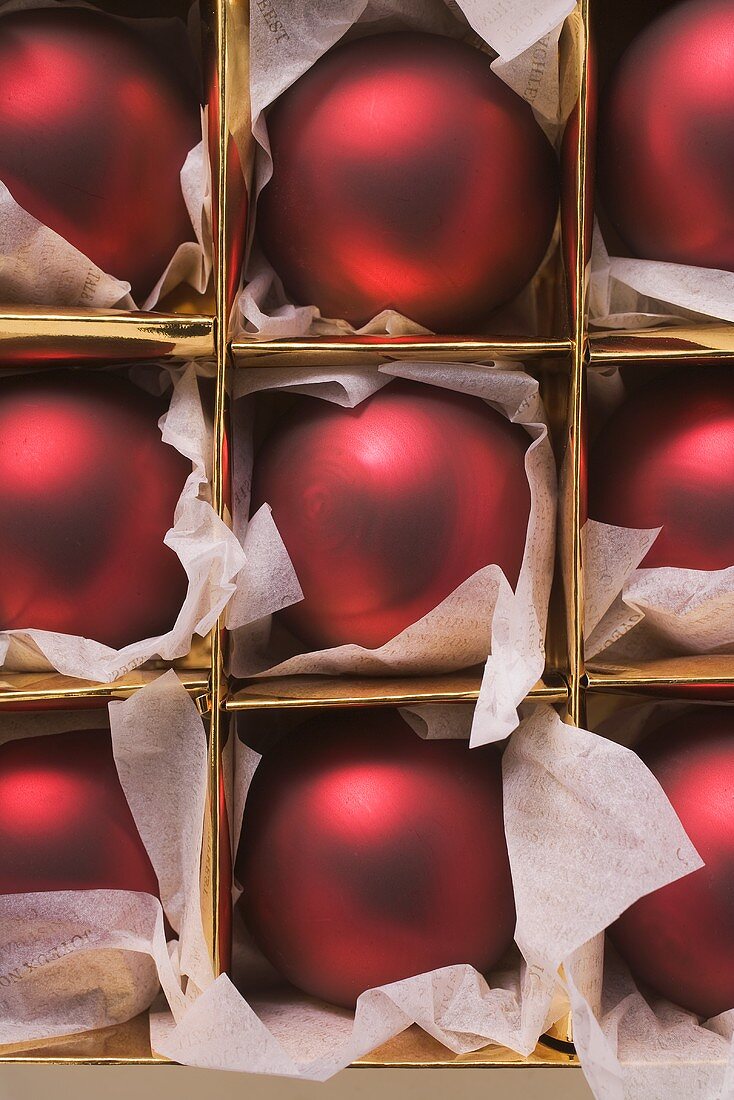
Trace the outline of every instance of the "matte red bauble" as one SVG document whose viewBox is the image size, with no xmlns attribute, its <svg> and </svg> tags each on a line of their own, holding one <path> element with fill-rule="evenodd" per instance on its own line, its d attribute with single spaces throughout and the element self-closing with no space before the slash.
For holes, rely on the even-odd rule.
<svg viewBox="0 0 734 1100">
<path fill-rule="evenodd" d="M 641 565 L 645 567 L 669 566 L 712 571 L 734 566 L 734 370 L 712 366 L 704 370 L 668 373 L 635 391 L 612 416 L 592 447 L 589 472 L 589 513 L 592 519 L 627 528 L 663 528 Z"/>
<path fill-rule="evenodd" d="M 639 754 L 658 780 L 706 866 L 644 897 L 629 908 L 609 931 L 614 942 L 636 976 L 661 995 L 707 1019 L 734 1007 L 734 713 L 728 708 L 700 707 L 662 726 L 642 744 Z"/>
<path fill-rule="evenodd" d="M 83 889 L 123 889 L 159 895 L 157 879 L 129 808 L 116 771 L 109 730 L 86 730 L 11 741 L 0 746 L 0 894 Z"/>
<path fill-rule="evenodd" d="M 305 599 L 280 613 L 283 622 L 300 638 L 316 648 L 352 643 L 375 649 L 426 614 L 478 569 L 492 563 L 500 565 L 512 586 L 516 584 L 522 560 L 530 506 L 530 491 L 523 463 L 530 436 L 479 399 L 416 383 L 393 382 L 351 410 L 314 398 L 302 398 L 279 422 L 256 456 L 253 490 L 253 511 L 267 501 L 294 566 Z"/>
<path fill-rule="evenodd" d="M 453 964 L 468 963 L 485 972 L 497 963 L 512 941 L 515 919 L 513 893 L 504 832 L 500 756 L 494 747 L 470 750 L 462 740 L 421 740 L 393 711 L 323 716 L 299 728 L 265 754 L 256 771 L 247 796 L 236 872 L 244 890 L 240 903 L 249 930 L 265 955 L 286 979 L 305 992 L 347 1007 L 366 989 Z"/>
<path fill-rule="evenodd" d="M 734 0 L 689 0 L 668 10 L 635 39 L 620 63 L 608 90 L 600 134 L 600 180 L 608 214 L 631 251 L 642 258 L 734 271 L 734 5 Z"/>
<path fill-rule="evenodd" d="M 0 177 L 20 206 L 68 240 L 103 270 L 132 284 L 133 295 L 140 303 L 154 287 L 179 244 L 194 235 L 181 191 L 180 172 L 189 151 L 201 140 L 198 103 L 189 85 L 164 53 L 116 19 L 92 11 L 54 8 L 3 15 L 0 31 Z"/>
<path fill-rule="evenodd" d="M 463 331 L 487 319 L 491 310 L 514 297 L 532 277 L 546 252 L 555 222 L 558 203 L 556 158 L 528 105 L 491 71 L 487 55 L 459 41 L 431 34 L 399 33 L 363 38 L 331 50 L 274 104 L 267 118 L 274 173 L 258 202 L 258 230 L 264 251 L 296 302 L 317 305 L 323 315 L 362 324 L 389 307 L 436 331 Z"/>
<path fill-rule="evenodd" d="M 166 405 L 117 375 L 68 371 L 13 377 L 0 381 L 0 577 L 0 629 L 34 628 L 92 638 L 115 648 L 169 631 L 175 621 L 187 591 L 187 577 L 175 553 L 162 542 L 173 522 L 175 507 L 191 468 L 189 460 L 162 441 L 157 422 Z"/>
</svg>

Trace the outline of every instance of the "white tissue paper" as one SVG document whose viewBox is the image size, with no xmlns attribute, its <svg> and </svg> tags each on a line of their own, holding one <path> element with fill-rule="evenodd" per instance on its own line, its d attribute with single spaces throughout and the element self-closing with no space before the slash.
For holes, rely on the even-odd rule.
<svg viewBox="0 0 734 1100">
<path fill-rule="evenodd" d="M 246 1002 L 229 978 L 222 975 L 202 994 L 176 1026 L 159 1016 L 153 1032 L 155 1050 L 188 1065 L 324 1079 L 416 1023 L 457 1055 L 499 1042 L 523 1054 L 531 1053 L 542 1031 L 564 1017 L 568 1007 L 559 976 L 558 965 L 596 966 L 587 946 L 633 899 L 696 868 L 700 863 L 655 780 L 634 753 L 595 735 L 563 724 L 551 707 L 526 707 L 524 719 L 509 741 L 503 760 L 505 826 L 518 916 L 516 940 L 522 954 L 512 968 L 485 978 L 468 965 L 452 966 L 363 993 L 354 1012 L 336 1008 L 281 987 L 262 988 Z M 467 737 L 472 721 L 470 706 L 408 708 L 401 713 L 424 736 Z M 236 756 L 234 850 L 247 789 L 259 757 L 240 743 Z M 262 981 L 262 960 L 236 920 L 234 948 L 242 987 L 249 978 Z"/>
<path fill-rule="evenodd" d="M 596 1006 L 578 989 L 573 959 L 566 967 L 567 986 L 573 1010 L 574 1041 L 586 1076 L 597 1100 L 676 1100 L 687 1096 L 699 1100 L 730 1100 L 734 1095 L 734 1009 L 702 1023 L 699 1017 L 662 999 L 645 1000 L 626 966 L 611 946 L 607 943 L 602 994 Z M 685 710 L 685 704 L 648 703 L 628 708 L 606 720 L 599 730 L 635 742 L 643 729 L 650 731 L 660 720 Z M 669 842 L 673 850 L 683 830 L 667 799 L 655 812 L 660 814 L 659 839 L 663 851 L 664 828 L 672 826 L 675 831 Z M 667 881 L 673 881 L 703 864 L 699 857 L 691 858 L 692 846 L 687 839 L 681 851 L 681 871 Z M 641 896 L 654 888 L 648 883 Z"/>
<path fill-rule="evenodd" d="M 582 531 L 582 553 L 585 589 L 585 654 L 588 661 L 602 654 L 610 661 L 632 661 L 688 654 L 734 653 L 734 566 L 719 570 L 698 570 L 670 567 L 638 568 L 661 529 L 632 529 L 616 527 L 589 518 Z M 617 369 L 610 371 L 590 371 L 589 386 L 591 409 L 606 419 L 625 398 Z"/>
<path fill-rule="evenodd" d="M 569 974 L 569 991 L 573 1007 L 574 1039 L 584 1072 L 597 1100 L 678 1100 L 687 1096 L 699 1100 L 729 1100 L 734 1094 L 734 1081 L 731 1040 L 734 1029 L 734 1013 L 729 1012 L 702 1024 L 690 1013 L 667 1002 L 648 1003 L 638 990 L 628 970 L 612 949 L 608 948 L 608 958 L 605 965 L 602 1013 L 594 1013 L 586 1000 L 575 987 L 573 973 Z"/>
<path fill-rule="evenodd" d="M 553 567 L 556 492 L 555 465 L 536 380 L 507 363 L 490 366 L 416 363 L 394 363 L 375 369 L 347 369 L 335 372 L 302 368 L 253 370 L 238 373 L 235 409 L 249 396 L 265 390 L 305 393 L 352 408 L 396 376 L 475 395 L 527 429 L 530 439 L 525 465 L 531 490 L 531 514 L 520 576 L 514 593 L 499 567 L 489 564 L 464 582 L 437 607 L 377 650 L 369 650 L 354 644 L 299 654 L 296 641 L 279 643 L 271 638 L 271 614 L 302 599 L 298 580 L 267 504 L 248 522 L 253 435 L 243 420 L 233 439 L 234 501 L 234 528 L 242 540 L 247 564 L 237 579 L 237 589 L 228 609 L 227 626 L 233 631 L 232 670 L 235 676 L 428 674 L 461 669 L 487 661 L 472 736 L 473 745 L 503 738 L 517 725 L 516 708 L 543 674 L 545 625 Z"/>
<path fill-rule="evenodd" d="M 124 702 L 112 702 L 108 708 L 113 748 L 121 784 L 142 839 L 159 880 L 161 901 L 148 894 L 121 890 L 88 890 L 6 895 L 0 897 L 0 1044 L 16 1045 L 122 1023 L 148 1008 L 161 987 L 174 1018 L 182 1018 L 188 1003 L 214 979 L 201 924 L 199 876 L 207 776 L 207 740 L 198 711 L 171 670 Z M 88 711 L 0 715 L 0 742 L 32 736 L 51 736 L 68 730 L 102 728 L 107 715 Z M 167 945 L 164 912 L 174 936 Z"/>
<path fill-rule="evenodd" d="M 134 310 L 138 308 L 148 311 L 154 309 L 158 301 L 182 282 L 187 282 L 199 293 L 206 291 L 212 267 L 211 178 L 207 141 L 207 116 L 204 107 L 201 113 L 202 141 L 189 152 L 180 172 L 182 193 L 196 238 L 180 244 L 154 287 L 142 303 L 134 303 L 129 283 L 103 271 L 63 237 L 39 221 L 18 204 L 5 184 L 0 179 L 0 298 L 7 303 L 69 307 Z M 55 0 L 10 0 L 0 6 L 0 16 L 20 10 L 59 7 Z M 90 7 L 85 2 L 64 7 Z"/>
<path fill-rule="evenodd" d="M 717 320 L 734 322 L 734 272 L 650 260 L 609 256 L 599 228 L 595 223 L 593 239 L 589 293 L 589 320 L 592 325 L 606 329 L 637 329 L 688 321 L 696 323 Z"/>
<path fill-rule="evenodd" d="M 132 379 L 145 387 L 161 382 L 161 389 L 172 386 L 171 404 L 159 422 L 163 441 L 190 459 L 193 467 L 183 489 L 164 542 L 178 555 L 189 580 L 186 598 L 172 629 L 166 635 L 142 640 L 117 650 L 90 639 L 29 628 L 0 632 L 0 663 L 5 670 L 22 671 L 56 670 L 64 675 L 110 683 L 155 656 L 168 661 L 186 655 L 194 633 L 204 636 L 213 627 L 234 589 L 234 579 L 246 560 L 237 539 L 217 515 L 210 502 L 211 433 L 201 403 L 194 364 L 181 369 L 169 367 L 134 368 Z"/>
<path fill-rule="evenodd" d="M 559 78 L 558 45 L 563 23 L 576 6 L 573 0 L 524 0 L 511 6 L 499 0 L 364 0 L 323 0 L 307 3 L 297 1 L 279 6 L 275 29 L 272 8 L 252 4 L 250 32 L 250 82 L 252 129 L 257 149 L 253 188 L 255 199 L 273 173 L 264 111 L 341 38 L 405 28 L 464 39 L 498 55 L 490 64 L 494 72 L 533 107 L 534 115 L 552 142 L 556 142 L 575 101 L 572 81 Z M 315 305 L 296 306 L 288 300 L 280 280 L 257 246 L 246 262 L 245 284 L 235 308 L 235 327 L 250 337 L 263 339 L 326 334 L 392 335 L 425 334 L 430 330 L 392 310 L 384 311 L 358 330 L 342 319 L 323 318 Z M 535 313 L 532 295 L 524 291 L 510 310 L 532 322 Z M 249 133 L 236 135 L 245 164 L 250 140 Z M 556 233 L 541 267 L 557 247 Z"/>
</svg>

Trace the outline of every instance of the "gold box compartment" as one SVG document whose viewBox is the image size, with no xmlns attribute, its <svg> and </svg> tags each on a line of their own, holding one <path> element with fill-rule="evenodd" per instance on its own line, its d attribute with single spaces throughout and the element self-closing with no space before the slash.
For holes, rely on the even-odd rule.
<svg viewBox="0 0 734 1100">
<path fill-rule="evenodd" d="M 589 335 L 589 356 L 592 363 L 608 364 L 653 359 L 676 360 L 730 358 L 734 355 L 734 325 L 709 319 L 628 330 L 605 330 L 592 326 Z M 648 24 L 672 4 L 674 0 L 640 0 L 634 5 L 626 5 L 623 9 L 612 0 L 589 0 L 589 25 L 595 49 L 594 68 L 599 89 L 603 90 L 606 79 L 630 42 Z M 629 255 L 616 233 L 606 224 L 602 224 L 603 236 L 609 232 L 610 255 Z"/>
</svg>

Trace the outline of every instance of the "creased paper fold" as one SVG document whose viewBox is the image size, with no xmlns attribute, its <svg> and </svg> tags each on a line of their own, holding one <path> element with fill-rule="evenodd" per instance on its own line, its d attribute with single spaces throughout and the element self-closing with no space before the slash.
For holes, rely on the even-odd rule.
<svg viewBox="0 0 734 1100">
<path fill-rule="evenodd" d="M 638 568 L 660 529 L 640 530 L 613 527 L 589 519 L 582 530 L 586 601 L 585 618 L 585 651 L 587 660 L 604 653 L 615 660 L 662 657 L 686 654 L 734 653 L 734 566 L 720 570 L 696 570 L 670 567 Z"/>
<path fill-rule="evenodd" d="M 734 322 L 734 273 L 719 270 L 658 261 L 609 256 L 599 228 L 595 223 L 593 241 L 589 295 L 589 320 L 595 327 L 610 329 L 636 329 L 687 321 L 698 323 L 715 320 Z"/>
</svg>

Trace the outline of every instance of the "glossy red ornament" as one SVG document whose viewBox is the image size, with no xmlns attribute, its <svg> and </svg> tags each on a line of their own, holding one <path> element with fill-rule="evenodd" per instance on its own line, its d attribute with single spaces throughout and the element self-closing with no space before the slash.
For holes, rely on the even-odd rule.
<svg viewBox="0 0 734 1100">
<path fill-rule="evenodd" d="M 592 519 L 627 528 L 663 528 L 641 565 L 645 567 L 669 566 L 712 571 L 734 566 L 734 371 L 724 366 L 710 366 L 704 370 L 667 372 L 632 393 L 612 416 L 592 446 L 589 471 L 589 513 Z"/>
<path fill-rule="evenodd" d="M 631 251 L 642 258 L 734 271 L 734 0 L 688 0 L 669 9 L 634 40 L 620 62 L 607 93 L 600 134 L 600 182 L 608 214 Z"/>
<path fill-rule="evenodd" d="M 640 755 L 657 778 L 706 866 L 638 901 L 610 928 L 611 938 L 635 975 L 659 994 L 707 1019 L 734 1007 L 734 713 L 728 708 L 700 707 L 658 728 L 640 747 Z"/>
<path fill-rule="evenodd" d="M 531 496 L 523 463 L 530 436 L 479 399 L 418 383 L 393 382 L 351 410 L 314 398 L 303 398 L 280 419 L 256 456 L 253 489 L 253 511 L 267 501 L 294 566 L 305 600 L 278 613 L 290 631 L 317 649 L 351 642 L 375 649 L 431 610 L 479 568 L 496 562 L 515 586 L 523 557 Z"/>
<path fill-rule="evenodd" d="M 470 750 L 465 741 L 420 739 L 394 712 L 362 711 L 347 715 L 324 715 L 298 728 L 264 755 L 247 795 L 236 873 L 244 889 L 240 903 L 248 928 L 266 956 L 285 978 L 307 993 L 349 1007 L 363 990 L 452 964 L 468 963 L 485 972 L 497 963 L 512 941 L 515 919 L 512 885 L 504 832 L 500 756 L 494 747 Z"/>
<path fill-rule="evenodd" d="M 98 12 L 52 7 L 2 16 L 0 31 L 0 177 L 20 206 L 72 243 L 104 271 L 131 283 L 134 297 L 140 303 L 154 287 L 180 242 L 195 239 L 181 191 L 180 172 L 188 153 L 201 139 L 198 103 L 186 78 L 161 48 L 155 48 L 123 22 Z"/>
<path fill-rule="evenodd" d="M 106 373 L 67 371 L 20 375 L 0 381 L 0 571 L 0 629 L 35 628 L 92 638 L 115 648 L 168 631 L 173 625 L 187 592 L 187 577 L 175 553 L 162 542 L 173 522 L 175 507 L 192 465 L 178 451 L 162 442 L 157 422 L 166 405 L 119 376 Z"/>
<path fill-rule="evenodd" d="M 137 829 L 117 775 L 109 731 L 101 729 L 70 732 L 11 741 L 0 746 L 0 894 L 83 889 L 123 889 L 159 895 L 158 881 Z"/>
<path fill-rule="evenodd" d="M 546 251 L 556 219 L 558 196 L 556 157 L 527 104 L 491 71 L 489 56 L 466 44 L 446 37 L 417 33 L 394 33 L 363 38 L 332 49 L 274 104 L 267 118 L 274 174 L 258 201 L 258 232 L 264 251 L 297 303 L 317 305 L 323 315 L 362 324 L 389 307 L 436 331 L 463 331 L 486 320 L 492 309 L 513 298 L 533 276 Z"/>
</svg>

